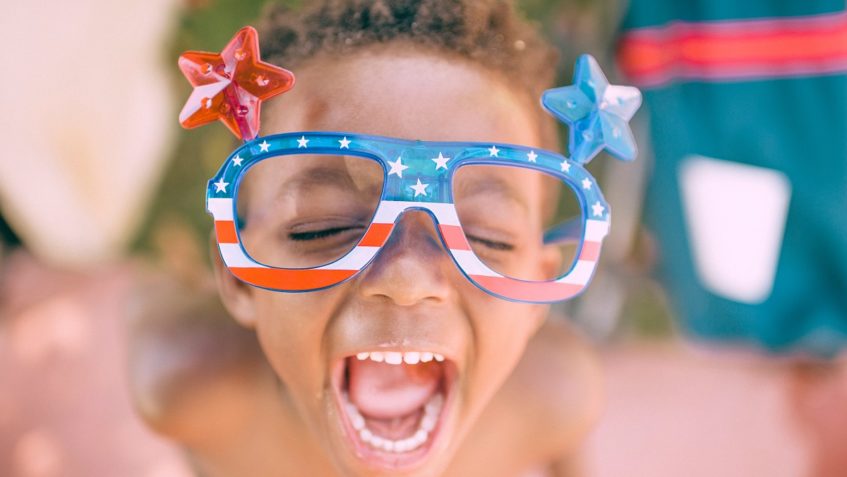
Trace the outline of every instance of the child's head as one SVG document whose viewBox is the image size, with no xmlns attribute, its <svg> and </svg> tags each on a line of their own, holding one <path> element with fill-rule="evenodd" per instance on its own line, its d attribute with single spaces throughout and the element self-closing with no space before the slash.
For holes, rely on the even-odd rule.
<svg viewBox="0 0 847 477">
<path fill-rule="evenodd" d="M 296 15 L 281 6 L 267 9 L 260 30 L 263 55 L 266 60 L 293 70 L 298 76 L 298 90 L 310 85 L 321 88 L 322 96 L 300 95 L 315 100 L 316 106 L 334 110 L 325 98 L 327 91 L 339 92 L 340 86 L 332 86 L 335 80 L 326 69 L 349 60 L 374 60 L 360 66 L 382 67 L 381 71 L 359 71 L 358 66 L 345 71 L 345 77 L 355 70 L 357 83 L 351 75 L 349 85 L 356 86 L 370 81 L 383 73 L 391 73 L 391 61 L 405 57 L 407 69 L 420 76 L 419 86 L 435 90 L 442 90 L 445 82 L 456 79 L 443 77 L 437 64 L 450 63 L 499 84 L 499 96 L 492 97 L 477 93 L 474 97 L 460 96 L 461 103 L 436 104 L 445 115 L 449 104 L 453 111 L 465 106 L 471 114 L 488 102 L 504 101 L 503 96 L 514 96 L 510 100 L 527 103 L 520 110 L 531 119 L 524 127 L 532 128 L 543 146 L 554 150 L 558 145 L 555 122 L 537 106 L 542 93 L 553 85 L 557 55 L 554 49 L 541 38 L 535 28 L 524 20 L 509 0 L 327 0 L 313 3 L 307 10 Z M 410 85 L 402 103 L 403 109 L 385 111 L 395 118 L 414 116 L 418 94 Z M 378 106 L 387 102 L 380 91 L 373 97 L 355 96 L 360 90 L 342 91 L 350 99 Z M 457 139 L 462 141 L 473 140 L 458 132 L 444 136 L 438 136 L 439 140 Z M 303 75 L 310 72 L 322 78 L 326 84 L 319 86 Z M 368 127 L 359 114 L 357 126 L 364 131 Z M 483 127 L 479 123 L 485 119 L 477 114 L 477 122 L 466 127 Z M 411 61 L 425 58 L 431 62 L 414 65 Z M 411 138 L 426 139 L 413 131 Z M 441 122 L 441 117 L 434 117 L 431 122 Z M 512 122 L 519 119 L 520 114 L 515 113 Z M 274 115 L 268 114 L 265 119 L 272 120 Z M 454 94 L 464 93 L 454 88 Z"/>
<path fill-rule="evenodd" d="M 412 210 L 400 217 L 389 239 L 372 263 L 351 280 L 324 290 L 305 293 L 277 293 L 238 283 L 218 261 L 220 288 L 227 307 L 240 322 L 256 328 L 264 352 L 283 384 L 283 398 L 346 475 L 407 472 L 416 475 L 436 475 L 447 465 L 465 434 L 517 363 L 527 342 L 546 316 L 547 307 L 509 302 L 484 293 L 462 275 L 441 243 L 429 214 Z M 509 2 L 492 0 L 366 1 L 328 1 L 297 15 L 280 9 L 268 10 L 262 30 L 264 59 L 295 71 L 297 87 L 264 106 L 263 134 L 303 131 L 341 131 L 433 141 L 469 141 L 509 143 L 541 148 L 555 148 L 555 127 L 536 104 L 541 92 L 553 84 L 553 52 L 515 12 Z M 490 206 L 507 194 L 521 206 L 506 230 L 517 242 L 522 234 L 538 235 L 556 196 L 537 175 L 495 174 L 489 177 L 501 191 L 478 185 L 480 206 Z M 496 251 L 530 277 L 547 274 L 562 259 L 537 243 L 533 248 Z M 284 170 L 270 170 L 245 186 L 247 196 L 292 194 L 276 188 L 302 165 L 291 164 Z M 362 194 L 370 190 L 381 175 L 353 168 L 341 158 L 342 180 Z M 295 208 L 333 199 L 317 182 L 301 181 L 302 194 Z M 388 364 L 398 351 L 407 361 L 430 358 L 432 353 L 444 358 L 413 364 Z M 416 438 L 415 450 L 399 451 L 376 450 L 390 440 L 411 447 Z M 345 228 L 328 226 L 318 234 L 297 240 L 320 240 Z M 259 244 L 272 256 L 273 239 Z M 250 235 L 252 223 L 249 218 L 241 236 Z M 277 229 L 263 231 L 272 239 Z"/>
</svg>

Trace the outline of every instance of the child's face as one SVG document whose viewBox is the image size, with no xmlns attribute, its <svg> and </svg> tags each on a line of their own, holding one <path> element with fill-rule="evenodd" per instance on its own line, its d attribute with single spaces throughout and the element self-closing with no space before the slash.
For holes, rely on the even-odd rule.
<svg viewBox="0 0 847 477">
<path fill-rule="evenodd" d="M 265 354 L 283 383 L 284 399 L 346 475 L 437 475 L 448 464 L 460 441 L 518 361 L 527 342 L 546 315 L 547 307 L 514 303 L 492 297 L 467 281 L 442 247 L 430 217 L 422 212 L 408 212 L 397 222 L 393 234 L 373 263 L 353 279 L 324 291 L 305 293 L 277 293 L 240 284 L 226 272 L 219 273 L 225 302 L 239 321 L 255 326 Z M 504 142 L 540 147 L 540 129 L 530 101 L 513 92 L 498 78 L 466 62 L 429 54 L 410 54 L 391 48 L 381 52 L 317 59 L 298 71 L 297 86 L 289 93 L 265 106 L 264 134 L 315 130 L 342 131 L 436 141 Z M 497 178 L 518 194 L 526 207 L 526 218 L 518 227 L 541 233 L 543 187 L 536 175 L 504 174 Z M 357 359 L 357 353 L 376 352 L 435 352 L 446 360 L 400 365 Z M 555 267 L 556 258 L 539 247 L 525 251 L 517 262 L 526 269 Z M 289 168 L 249 184 L 250 196 L 271 193 L 279 178 L 295 172 Z M 382 449 L 388 440 L 413 449 L 398 452 Z M 373 435 L 385 439 L 375 445 Z M 366 173 L 356 180 L 367 183 Z"/>
</svg>

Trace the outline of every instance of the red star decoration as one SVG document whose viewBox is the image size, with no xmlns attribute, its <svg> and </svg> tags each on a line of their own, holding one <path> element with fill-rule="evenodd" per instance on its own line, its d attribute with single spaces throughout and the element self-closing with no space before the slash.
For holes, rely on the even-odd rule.
<svg viewBox="0 0 847 477">
<path fill-rule="evenodd" d="M 261 102 L 291 89 L 295 81 L 294 75 L 288 70 L 260 61 L 257 31 L 249 26 L 241 29 L 219 54 L 214 53 L 190 51 L 180 56 L 178 66 L 194 88 L 180 114 L 180 123 L 186 128 L 195 128 L 219 119 L 240 139 L 248 141 L 258 137 Z"/>
</svg>

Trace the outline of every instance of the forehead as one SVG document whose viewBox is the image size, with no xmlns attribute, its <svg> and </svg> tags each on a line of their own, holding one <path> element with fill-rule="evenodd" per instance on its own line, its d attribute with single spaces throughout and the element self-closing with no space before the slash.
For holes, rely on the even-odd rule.
<svg viewBox="0 0 847 477">
<path fill-rule="evenodd" d="M 377 51 L 365 51 L 345 56 L 322 56 L 308 63 L 297 71 L 297 83 L 295 89 L 264 107 L 263 134 L 308 130 L 344 131 L 434 141 L 460 141 L 503 142 L 540 147 L 540 127 L 534 110 L 536 103 L 515 91 L 497 74 L 462 59 L 434 53 L 409 51 L 411 47 L 403 49 L 396 47 Z"/>
<path fill-rule="evenodd" d="M 297 82 L 294 89 L 266 105 L 263 114 L 263 134 L 304 131 L 341 131 L 431 141 L 462 141 L 511 143 L 540 148 L 542 142 L 536 102 L 509 87 L 504 78 L 464 59 L 431 52 L 415 52 L 412 47 L 394 47 L 364 51 L 348 55 L 318 57 L 295 71 Z M 535 208 L 542 200 L 541 188 L 536 174 L 513 174 L 494 168 L 483 174 L 466 174 L 469 190 L 492 190 L 478 185 L 486 182 L 485 177 L 496 180 L 497 184 L 510 186 L 509 191 L 519 194 Z M 292 168 L 286 174 L 295 175 L 295 170 L 315 166 L 302 163 Z"/>
</svg>

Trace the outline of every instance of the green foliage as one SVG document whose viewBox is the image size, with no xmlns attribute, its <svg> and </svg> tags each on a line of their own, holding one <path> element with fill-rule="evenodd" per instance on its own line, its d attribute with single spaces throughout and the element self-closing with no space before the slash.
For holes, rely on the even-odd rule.
<svg viewBox="0 0 847 477">
<path fill-rule="evenodd" d="M 192 236 L 202 256 L 208 256 L 209 234 L 211 221 L 205 210 L 204 200 L 207 180 L 215 173 L 225 157 L 236 147 L 237 141 L 221 123 L 189 131 L 181 129 L 155 200 L 150 209 L 135 244 L 137 250 L 156 259 L 162 254 L 161 245 L 156 237 L 162 234 L 164 228 L 181 224 L 183 230 Z M 173 64 L 173 83 L 174 97 L 182 99 L 189 96 L 191 88 L 176 66 L 178 56 L 186 50 L 219 51 L 243 25 L 254 24 L 266 0 L 210 0 L 198 2 L 186 9 L 179 21 L 168 53 L 169 63 Z M 282 2 L 292 7 L 300 4 L 300 0 L 289 0 Z M 174 128 L 180 128 L 175 117 Z"/>
</svg>

